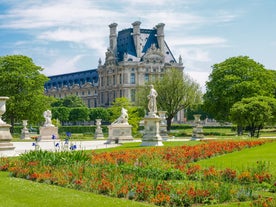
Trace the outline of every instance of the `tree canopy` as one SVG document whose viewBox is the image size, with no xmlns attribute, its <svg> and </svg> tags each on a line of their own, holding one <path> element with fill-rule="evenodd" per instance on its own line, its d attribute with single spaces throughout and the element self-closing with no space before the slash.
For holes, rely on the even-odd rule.
<svg viewBox="0 0 276 207">
<path fill-rule="evenodd" d="M 52 100 L 51 98 L 44 95 L 44 85 L 48 79 L 45 75 L 41 74 L 42 68 L 39 66 L 35 65 L 32 59 L 26 56 L 20 55 L 12 55 L 10 56 L 4 56 L 0 57 L 0 92 L 1 96 L 7 96 L 10 98 L 7 102 L 7 110 L 4 116 L 11 124 L 13 126 L 16 121 L 21 122 L 21 120 L 25 119 L 29 120 L 29 123 L 35 123 L 43 120 L 42 112 L 49 108 Z"/>
<path fill-rule="evenodd" d="M 265 124 L 274 124 L 276 121 L 276 99 L 271 97 L 260 96 L 256 96 L 258 97 L 244 98 L 240 101 L 235 103 L 231 109 L 230 111 L 231 119 L 233 122 L 241 126 L 246 127 L 248 128 L 251 137 L 255 136 L 259 137 L 259 131 L 263 128 Z M 257 131 L 257 135 L 255 135 L 256 130 Z"/>
<path fill-rule="evenodd" d="M 63 98 L 57 99 L 55 99 L 57 100 L 50 105 L 53 107 L 67 107 L 71 108 L 76 107 L 84 107 L 86 106 L 83 101 L 80 97 L 73 95 L 69 95 L 71 96 L 67 96 Z"/>
<path fill-rule="evenodd" d="M 201 103 L 201 95 L 202 95 L 199 84 L 194 81 L 186 74 L 183 75 L 182 71 L 177 69 L 167 70 L 162 78 L 152 83 L 154 87 L 158 94 L 157 99 L 157 107 L 158 111 L 166 111 L 167 119 L 167 127 L 169 131 L 170 129 L 172 120 L 180 110 L 185 109 L 194 105 Z M 147 104 L 148 100 L 146 98 L 150 90 L 147 85 L 143 90 L 139 89 L 143 92 L 139 92 L 138 103 L 146 108 L 147 108 Z"/>
<path fill-rule="evenodd" d="M 264 66 L 258 63 L 246 56 L 239 56 L 237 57 L 231 57 L 220 63 L 212 65 L 213 69 L 206 84 L 206 92 L 203 97 L 204 101 L 204 109 L 210 114 L 218 121 L 230 121 L 229 112 L 230 114 L 230 109 L 233 105 L 235 103 L 242 100 L 242 98 L 246 98 L 260 95 L 261 96 L 274 96 L 276 87 L 274 74 L 270 71 L 264 68 Z"/>
</svg>

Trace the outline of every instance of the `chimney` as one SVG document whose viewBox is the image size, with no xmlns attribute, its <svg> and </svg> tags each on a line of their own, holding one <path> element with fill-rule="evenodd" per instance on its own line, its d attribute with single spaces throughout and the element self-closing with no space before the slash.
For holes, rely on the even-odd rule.
<svg viewBox="0 0 276 207">
<path fill-rule="evenodd" d="M 165 48 L 164 33 L 164 28 L 165 24 L 163 23 L 158 23 L 160 24 L 156 25 L 157 31 L 157 36 L 158 46 L 160 49 L 163 55 L 165 52 Z"/>
<path fill-rule="evenodd" d="M 132 23 L 133 29 L 133 37 L 136 50 L 137 57 L 139 58 L 141 57 L 141 53 L 140 38 L 140 28 L 141 22 L 139 21 L 134 21 L 136 22 Z"/>
<path fill-rule="evenodd" d="M 117 27 L 117 23 L 113 23 L 109 25 L 110 31 L 109 41 L 110 43 L 110 47 L 109 47 L 111 51 L 115 54 L 116 54 L 117 44 L 117 30 L 116 32 Z"/>
</svg>

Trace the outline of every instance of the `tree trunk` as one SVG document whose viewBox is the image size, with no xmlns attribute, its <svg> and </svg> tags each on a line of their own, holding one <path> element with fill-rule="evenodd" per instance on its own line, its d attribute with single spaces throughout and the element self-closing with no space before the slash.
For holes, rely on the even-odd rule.
<svg viewBox="0 0 276 207">
<path fill-rule="evenodd" d="M 241 136 L 243 133 L 243 127 L 240 125 L 238 125 L 237 128 L 237 132 L 238 136 Z"/>
<path fill-rule="evenodd" d="M 261 128 L 262 130 L 262 125 L 259 125 L 257 129 L 257 133 L 256 137 L 259 138 L 260 132 Z"/>
<path fill-rule="evenodd" d="M 173 117 L 168 117 L 167 120 L 167 132 L 170 132 L 171 126 L 171 122 Z"/>
<path fill-rule="evenodd" d="M 251 138 L 255 136 L 256 127 L 254 125 L 250 126 L 250 130 L 249 128 L 250 132 L 250 136 Z"/>
<path fill-rule="evenodd" d="M 14 117 L 12 116 L 10 117 L 11 125 L 10 132 L 13 133 L 14 131 Z"/>
</svg>

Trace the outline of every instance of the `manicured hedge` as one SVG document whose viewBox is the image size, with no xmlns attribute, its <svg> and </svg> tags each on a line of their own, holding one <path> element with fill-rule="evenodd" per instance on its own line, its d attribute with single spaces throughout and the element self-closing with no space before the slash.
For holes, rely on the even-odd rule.
<svg viewBox="0 0 276 207">
<path fill-rule="evenodd" d="M 68 132 L 75 133 L 95 133 L 96 126 L 92 125 L 94 126 L 63 126 L 59 127 L 59 133 L 61 133 L 59 134 Z M 107 132 L 108 131 L 107 126 L 101 126 L 103 132 Z"/>
</svg>

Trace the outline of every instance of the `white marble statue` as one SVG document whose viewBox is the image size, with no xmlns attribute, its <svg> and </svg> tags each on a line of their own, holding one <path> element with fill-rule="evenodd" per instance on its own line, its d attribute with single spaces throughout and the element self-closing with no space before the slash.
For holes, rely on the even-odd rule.
<svg viewBox="0 0 276 207">
<path fill-rule="evenodd" d="M 52 119 L 52 114 L 50 110 L 45 110 L 47 111 L 44 111 L 43 115 L 45 119 L 44 127 L 55 126 L 52 124 L 51 117 Z"/>
<path fill-rule="evenodd" d="M 157 107 L 156 98 L 158 95 L 158 94 L 154 88 L 154 86 L 152 85 L 150 85 L 150 94 L 147 96 L 149 100 L 148 105 L 149 112 L 156 114 L 157 112 Z"/>
<path fill-rule="evenodd" d="M 122 108 L 120 117 L 113 122 L 112 124 L 128 124 L 128 114 L 126 109 L 124 108 Z"/>
</svg>

